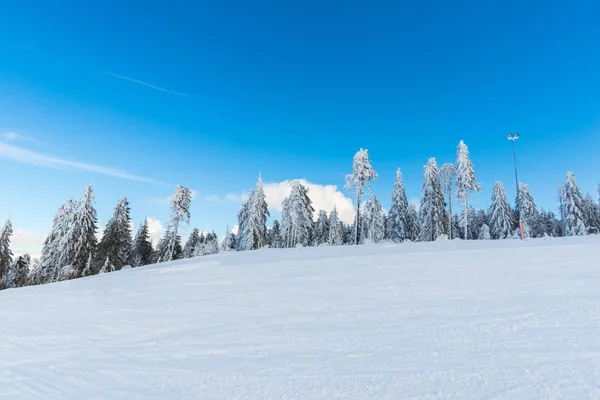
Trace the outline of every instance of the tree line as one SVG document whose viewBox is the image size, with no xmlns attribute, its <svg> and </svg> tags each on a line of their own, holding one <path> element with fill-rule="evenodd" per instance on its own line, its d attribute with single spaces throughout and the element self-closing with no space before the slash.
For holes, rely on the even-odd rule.
<svg viewBox="0 0 600 400">
<path fill-rule="evenodd" d="M 360 149 L 354 156 L 351 174 L 346 177 L 346 188 L 355 191 L 355 214 L 353 224 L 342 222 L 335 207 L 329 214 L 324 210 L 314 210 L 308 188 L 298 180 L 290 182 L 290 194 L 282 202 L 281 222 L 275 218 L 267 229 L 267 222 L 270 216 L 261 175 L 243 203 L 237 215 L 238 223 L 237 234 L 228 229 L 221 242 L 215 233 L 204 233 L 194 228 L 183 246 L 181 227 L 190 223 L 191 188 L 178 185 L 171 199 L 170 216 L 164 235 L 155 246 L 151 243 L 147 219 L 143 222 L 133 238 L 129 204 L 126 196 L 119 200 L 100 240 L 96 236 L 98 230 L 93 188 L 89 184 L 79 201 L 69 200 L 59 208 L 53 219 L 52 229 L 44 241 L 40 258 L 34 260 L 27 254 L 13 258 L 10 243 L 13 232 L 11 219 L 7 221 L 0 233 L 0 289 L 41 284 L 88 276 L 151 264 L 217 253 L 221 251 L 241 251 L 265 248 L 285 248 L 330 245 L 415 241 L 430 241 L 450 239 L 481 240 L 516 238 L 523 234 L 529 238 L 549 236 L 573 236 L 600 233 L 600 206 L 589 193 L 584 197 L 571 171 L 567 173 L 565 183 L 558 190 L 558 216 L 551 211 L 539 210 L 526 184 L 519 182 L 514 208 L 509 203 L 502 182 L 494 182 L 490 206 L 486 209 L 475 210 L 469 203 L 470 194 L 481 191 L 465 142 L 459 141 L 456 163 L 446 163 L 439 169 L 435 158 L 430 158 L 425 166 L 419 210 L 408 201 L 400 168 L 396 171 L 389 212 L 384 212 L 380 201 L 370 190 L 370 182 L 378 179 L 367 150 Z M 453 193 L 462 209 L 457 213 L 452 210 Z M 367 193 L 369 199 L 361 203 Z"/>
</svg>

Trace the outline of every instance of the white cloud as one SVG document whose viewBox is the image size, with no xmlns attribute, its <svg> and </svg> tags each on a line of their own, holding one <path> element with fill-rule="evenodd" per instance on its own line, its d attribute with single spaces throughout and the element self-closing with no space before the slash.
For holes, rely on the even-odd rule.
<svg viewBox="0 0 600 400">
<path fill-rule="evenodd" d="M 45 235 L 39 234 L 19 228 L 16 228 L 11 239 L 11 248 L 15 256 L 21 255 L 28 253 L 34 258 L 39 258 L 44 240 L 45 240 Z"/>
<path fill-rule="evenodd" d="M 354 219 L 354 208 L 352 200 L 339 191 L 337 185 L 321 185 L 312 183 L 302 179 L 300 182 L 309 189 L 308 194 L 316 211 L 323 210 L 331 212 L 335 206 L 341 220 L 346 223 L 352 223 Z M 267 203 L 270 209 L 281 212 L 281 203 L 290 193 L 290 185 L 291 181 L 287 180 L 277 183 L 268 183 L 264 184 L 264 189 Z"/>
<path fill-rule="evenodd" d="M 204 198 L 208 202 L 220 202 L 221 199 L 220 198 L 218 195 L 210 195 Z"/>
<path fill-rule="evenodd" d="M 17 140 L 26 141 L 36 141 L 36 139 L 32 137 L 24 135 L 14 132 L 3 132 L 1 136 L 2 139 L 10 141 L 19 141 Z"/>
<path fill-rule="evenodd" d="M 164 229 L 160 221 L 154 218 L 150 217 L 147 218 L 148 224 L 148 228 L 151 240 L 153 245 L 156 246 L 158 242 L 162 236 L 164 232 Z"/>
<path fill-rule="evenodd" d="M 26 149 L 0 142 L 0 158 L 2 158 L 18 162 L 49 168 L 82 170 L 111 176 L 124 179 L 163 185 L 167 184 L 157 181 L 151 178 L 135 175 L 125 171 L 112 168 L 56 158 Z"/>
</svg>

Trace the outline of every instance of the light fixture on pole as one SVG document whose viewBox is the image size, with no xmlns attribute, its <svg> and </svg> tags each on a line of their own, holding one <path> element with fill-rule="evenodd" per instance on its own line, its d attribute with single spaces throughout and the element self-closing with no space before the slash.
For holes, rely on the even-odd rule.
<svg viewBox="0 0 600 400">
<path fill-rule="evenodd" d="M 512 134 L 508 134 L 508 140 L 512 141 L 515 176 L 516 186 L 516 190 L 517 200 L 516 205 L 518 213 L 519 220 L 519 224 L 521 231 L 521 239 L 524 240 L 524 224 L 522 220 L 521 211 L 519 205 L 519 183 L 517 171 L 516 150 L 515 146 L 515 142 L 519 137 L 519 133 Z"/>
</svg>

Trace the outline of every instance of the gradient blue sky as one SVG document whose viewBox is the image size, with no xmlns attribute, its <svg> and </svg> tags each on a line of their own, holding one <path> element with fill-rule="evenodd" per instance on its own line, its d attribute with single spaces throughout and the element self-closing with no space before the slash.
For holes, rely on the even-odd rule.
<svg viewBox="0 0 600 400">
<path fill-rule="evenodd" d="M 23 250 L 46 235 L 57 207 L 67 199 L 80 196 L 86 184 L 94 182 L 100 223 L 105 224 L 120 195 L 128 196 L 136 226 L 146 215 L 164 223 L 168 217 L 168 199 L 175 183 L 190 185 L 197 193 L 193 208 L 193 226 L 222 233 L 226 224 L 235 224 L 240 194 L 252 187 L 260 171 L 268 184 L 301 177 L 317 185 L 337 185 L 343 193 L 344 175 L 351 170 L 352 155 L 361 147 L 368 149 L 380 180 L 372 188 L 388 208 L 396 166 L 402 167 L 409 198 L 420 196 L 423 166 L 432 155 L 441 164 L 454 161 L 458 140 L 467 142 L 483 192 L 474 198 L 477 206 L 487 206 L 494 180 L 502 180 L 511 199 L 515 197 L 511 149 L 505 134 L 517 130 L 523 137 L 517 142 L 521 182 L 528 183 L 539 206 L 556 208 L 556 186 L 571 169 L 585 192 L 595 192 L 600 176 L 600 100 L 599 3 L 595 1 L 446 1 L 396 2 L 315 1 L 289 2 L 277 1 L 121 2 L 23 1 L 5 0 L 0 18 L 0 219 L 11 215 Z M 88 164 L 99 168 L 63 163 L 61 167 L 44 157 Z M 166 185 L 135 180 L 137 175 Z M 134 176 L 119 177 L 118 169 Z M 281 191 L 282 185 L 272 185 L 271 191 Z"/>
</svg>

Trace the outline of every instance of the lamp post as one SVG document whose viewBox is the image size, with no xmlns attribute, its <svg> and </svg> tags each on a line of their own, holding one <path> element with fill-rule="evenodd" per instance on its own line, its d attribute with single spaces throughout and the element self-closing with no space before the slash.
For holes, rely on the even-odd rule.
<svg viewBox="0 0 600 400">
<path fill-rule="evenodd" d="M 513 152 L 514 166 L 515 174 L 517 201 L 516 205 L 518 213 L 519 220 L 519 224 L 521 231 L 521 239 L 524 240 L 524 224 L 522 220 L 521 211 L 518 203 L 519 199 L 519 183 L 517 171 L 516 150 L 515 145 L 515 141 L 520 137 L 518 132 L 513 134 L 508 134 L 508 140 L 512 141 Z"/>
</svg>

